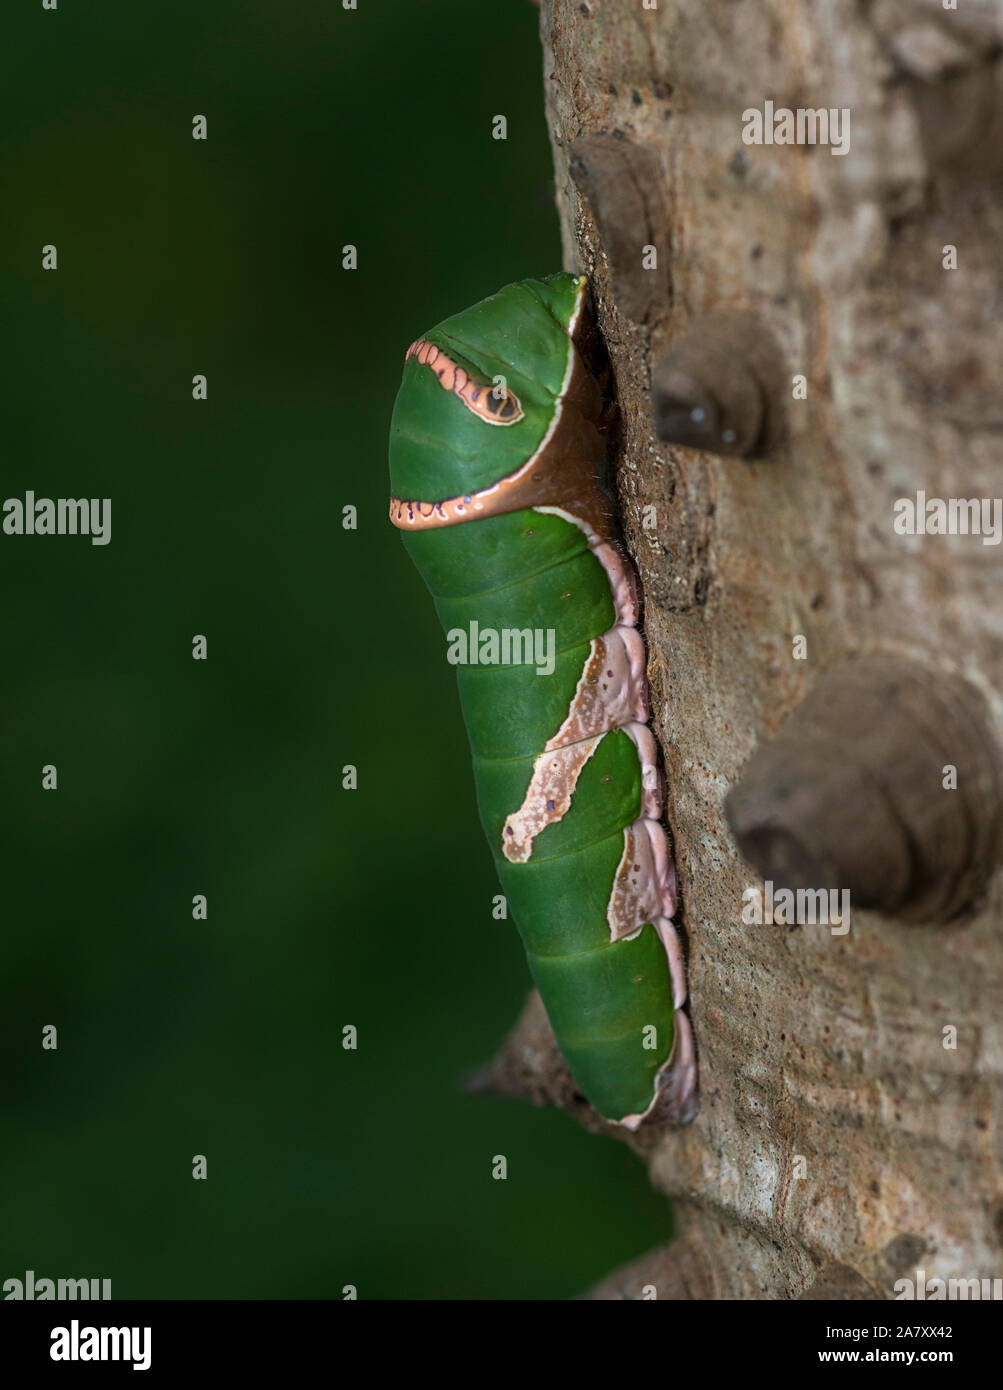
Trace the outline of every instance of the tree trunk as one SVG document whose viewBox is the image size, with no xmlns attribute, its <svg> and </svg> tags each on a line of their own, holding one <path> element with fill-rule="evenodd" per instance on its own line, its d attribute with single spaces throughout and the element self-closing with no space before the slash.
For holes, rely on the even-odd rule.
<svg viewBox="0 0 1003 1390">
<path fill-rule="evenodd" d="M 897 499 L 999 499 L 1003 364 L 1000 17 L 991 0 L 945 9 L 940 0 L 701 0 L 543 1 L 544 79 L 566 268 L 588 272 L 621 406 L 617 474 L 625 535 L 642 581 L 655 728 L 665 755 L 702 1104 L 693 1124 L 620 1136 L 645 1156 L 653 1183 L 677 1202 L 679 1240 L 607 1280 L 593 1297 L 682 1297 L 797 1298 L 814 1284 L 841 1297 L 894 1297 L 895 1280 L 992 1276 L 1003 1260 L 1003 968 L 996 763 L 1003 716 L 999 536 L 896 531 Z M 609 1132 L 576 1097 L 535 999 L 494 1063 L 493 1084 L 575 1110 L 589 1126 Z M 787 868 L 793 886 L 852 886 L 851 929 L 742 921 L 762 877 L 739 852 L 728 818 L 754 864 Z M 774 108 L 848 109 L 849 149 L 838 154 L 833 118 L 827 144 L 744 143 L 748 112 Z M 720 411 L 718 447 L 689 447 L 690 396 Z"/>
</svg>

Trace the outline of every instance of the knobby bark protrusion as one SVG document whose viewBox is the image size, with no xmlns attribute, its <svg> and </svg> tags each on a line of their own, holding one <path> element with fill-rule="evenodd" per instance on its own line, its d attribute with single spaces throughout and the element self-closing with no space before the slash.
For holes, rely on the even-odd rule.
<svg viewBox="0 0 1003 1390">
<path fill-rule="evenodd" d="M 728 820 L 740 850 L 763 878 L 792 889 L 847 889 L 853 904 L 916 922 L 949 921 L 976 901 L 999 862 L 1002 814 L 998 752 L 982 698 L 966 682 L 899 658 L 872 656 L 845 663 L 822 675 L 776 738 L 760 747 L 725 800 Z"/>
<path fill-rule="evenodd" d="M 655 366 L 652 377 L 652 402 L 656 430 L 661 440 L 726 455 L 750 456 L 768 454 L 778 445 L 783 433 L 783 383 L 779 349 L 766 328 L 750 317 L 720 315 L 701 318 L 674 344 Z"/>
<path fill-rule="evenodd" d="M 602 133 L 579 137 L 571 147 L 570 174 L 582 195 L 589 201 L 601 235 L 603 248 L 609 263 L 614 296 L 621 311 L 638 323 L 667 308 L 670 291 L 668 278 L 669 256 L 665 238 L 669 222 L 662 199 L 662 172 L 657 153 L 649 146 L 637 144 L 620 131 L 619 136 Z"/>
</svg>

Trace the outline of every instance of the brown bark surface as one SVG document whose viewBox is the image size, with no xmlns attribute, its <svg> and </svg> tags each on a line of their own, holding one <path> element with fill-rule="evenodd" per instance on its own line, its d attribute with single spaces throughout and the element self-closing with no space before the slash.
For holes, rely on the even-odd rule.
<svg viewBox="0 0 1003 1390">
<path fill-rule="evenodd" d="M 700 1076 L 701 1112 L 689 1127 L 619 1135 L 645 1155 L 654 1185 L 675 1199 L 681 1235 L 673 1245 L 610 1277 L 594 1297 L 639 1297 L 647 1284 L 661 1297 L 798 1298 L 815 1283 L 887 1298 L 899 1276 L 979 1277 L 1003 1274 L 1003 957 L 1000 874 L 967 914 L 949 925 L 918 925 L 856 909 L 846 936 L 819 927 L 743 924 L 743 891 L 762 882 L 738 853 L 723 814 L 724 797 L 759 744 L 773 736 L 825 670 L 854 653 L 889 654 L 968 681 L 985 696 L 996 738 L 1003 726 L 1003 620 L 1000 549 L 972 536 L 904 536 L 893 531 L 893 502 L 900 497 L 999 497 L 1001 486 L 1003 319 L 999 278 L 1003 219 L 999 8 L 969 0 L 953 13 L 936 0 L 764 0 L 760 3 L 543 0 L 544 80 L 567 268 L 588 272 L 613 366 L 621 417 L 617 473 L 626 538 L 642 580 L 655 729 L 664 750 Z M 664 351 L 706 315 L 754 314 L 779 351 L 786 439 L 755 462 L 664 443 L 654 434 L 650 385 Z M 495 1085 L 575 1110 L 589 1126 L 608 1131 L 576 1096 L 535 999 L 494 1064 Z M 851 151 L 742 143 L 743 110 L 775 106 L 851 109 Z M 600 133 L 644 149 L 624 159 L 620 199 L 611 173 L 575 167 L 575 142 Z M 658 246 L 659 273 L 640 271 L 641 243 Z M 943 268 L 944 246 L 957 246 L 958 270 Z M 807 378 L 807 400 L 792 398 L 794 375 Z M 638 225 L 632 262 L 624 218 Z M 796 636 L 806 637 L 806 660 L 793 657 Z M 957 1028 L 957 1048 L 944 1047 L 946 1027 Z"/>
</svg>

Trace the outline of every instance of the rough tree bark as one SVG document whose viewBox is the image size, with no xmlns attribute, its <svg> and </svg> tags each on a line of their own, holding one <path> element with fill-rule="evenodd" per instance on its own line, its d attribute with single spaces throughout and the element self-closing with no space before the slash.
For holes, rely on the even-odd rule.
<svg viewBox="0 0 1003 1390">
<path fill-rule="evenodd" d="M 1003 19 L 992 0 L 945 9 L 941 0 L 656 0 L 542 0 L 544 75 L 566 267 L 589 273 L 621 403 L 618 478 L 625 533 L 642 580 L 655 727 L 664 750 L 700 1073 L 701 1111 L 690 1127 L 618 1135 L 646 1158 L 654 1185 L 675 1199 L 681 1233 L 674 1244 L 611 1276 L 592 1297 L 637 1297 L 648 1283 L 664 1298 L 798 1298 L 813 1286 L 836 1297 L 885 1297 L 919 1266 L 943 1279 L 1003 1274 L 1003 953 L 999 872 L 953 922 L 915 921 L 854 908 L 850 932 L 742 922 L 743 891 L 763 882 L 739 853 L 725 817 L 725 797 L 758 747 L 769 743 L 827 672 L 858 653 L 964 684 L 985 707 L 988 733 L 928 727 L 930 737 L 969 741 L 935 762 L 993 765 L 1003 730 L 1003 638 L 1000 549 L 970 535 L 898 535 L 892 526 L 895 499 L 1000 496 L 1003 336 L 1000 284 Z M 671 347 L 714 315 L 758 323 L 772 411 L 782 414 L 783 435 L 751 459 L 664 442 L 656 435 L 651 384 Z M 493 1065 L 492 1085 L 575 1111 L 587 1126 L 609 1132 L 575 1094 L 534 997 Z M 849 107 L 851 150 L 742 143 L 743 110 Z M 740 334 L 731 344 L 735 374 L 752 366 Z M 658 271 L 641 271 L 641 244 L 658 247 Z M 797 373 L 807 378 L 807 400 L 791 391 Z M 946 246 L 956 246 L 958 269 L 945 269 Z"/>
</svg>

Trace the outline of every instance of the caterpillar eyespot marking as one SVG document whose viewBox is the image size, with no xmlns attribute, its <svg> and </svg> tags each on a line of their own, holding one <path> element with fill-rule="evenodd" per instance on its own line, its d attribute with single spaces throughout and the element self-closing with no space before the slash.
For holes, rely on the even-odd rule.
<svg viewBox="0 0 1003 1390">
<path fill-rule="evenodd" d="M 513 392 L 495 387 L 488 390 L 487 383 L 477 383 L 466 368 L 460 364 L 461 353 L 449 351 L 421 337 L 411 344 L 405 356 L 405 363 L 414 358 L 420 366 L 427 366 L 443 388 L 456 396 L 470 412 L 480 419 L 492 425 L 505 427 L 517 423 L 525 417 L 520 401 Z"/>
</svg>

